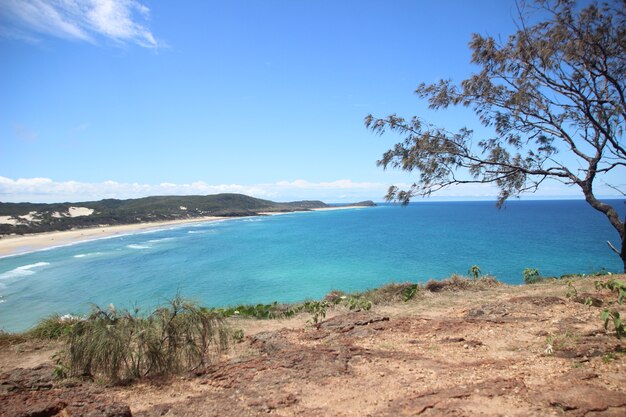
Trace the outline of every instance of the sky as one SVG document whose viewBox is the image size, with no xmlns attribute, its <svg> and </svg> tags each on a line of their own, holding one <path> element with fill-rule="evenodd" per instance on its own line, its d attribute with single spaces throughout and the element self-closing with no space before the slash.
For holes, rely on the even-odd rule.
<svg viewBox="0 0 626 417">
<path fill-rule="evenodd" d="M 469 109 L 433 112 L 413 92 L 419 83 L 448 78 L 460 81 L 477 69 L 471 65 L 468 44 L 472 33 L 505 37 L 515 30 L 516 7 L 514 0 L 454 0 L 430 1 L 372 0 L 158 1 L 132 0 L 0 0 L 0 201 L 61 202 L 176 194 L 206 194 L 236 192 L 279 201 L 319 199 L 329 202 L 382 201 L 389 184 L 408 185 L 415 179 L 406 173 L 378 168 L 375 162 L 401 138 L 391 135 L 376 136 L 365 128 L 362 120 L 370 113 L 380 117 L 394 113 L 407 117 L 418 115 L 451 131 L 467 125 L 476 135 L 486 134 Z M 471 185 L 443 190 L 435 197 L 457 199 L 494 198 L 498 192 L 493 187 Z M 579 191 L 556 183 L 548 183 L 533 197 L 579 197 Z M 599 187 L 599 194 L 612 195 L 612 189 Z"/>
</svg>

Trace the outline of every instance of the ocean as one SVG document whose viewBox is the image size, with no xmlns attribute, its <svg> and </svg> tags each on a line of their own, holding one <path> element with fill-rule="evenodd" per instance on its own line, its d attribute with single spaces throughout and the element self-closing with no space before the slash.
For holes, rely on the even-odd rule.
<svg viewBox="0 0 626 417">
<path fill-rule="evenodd" d="M 50 314 L 84 314 L 93 305 L 132 308 L 140 306 L 144 312 L 178 294 L 209 306 L 224 306 L 246 303 L 292 302 L 320 298 L 333 289 L 348 291 L 363 290 L 391 282 L 425 282 L 430 279 L 443 279 L 454 273 L 466 274 L 470 266 L 479 265 L 481 271 L 507 283 L 521 284 L 524 267 L 537 268 L 543 276 L 558 276 L 569 273 L 592 273 L 602 270 L 621 272 L 622 260 L 607 247 L 607 239 L 619 246 L 618 236 L 605 217 L 591 208 L 583 201 L 556 201 L 511 201 L 502 209 L 497 209 L 494 202 L 418 202 L 405 207 L 384 204 L 377 207 L 286 214 L 274 216 L 242 218 L 208 223 L 197 223 L 87 242 L 0 259 L 0 330 L 23 331 Z M 614 206 L 624 215 L 625 204 L 613 200 Z"/>
</svg>

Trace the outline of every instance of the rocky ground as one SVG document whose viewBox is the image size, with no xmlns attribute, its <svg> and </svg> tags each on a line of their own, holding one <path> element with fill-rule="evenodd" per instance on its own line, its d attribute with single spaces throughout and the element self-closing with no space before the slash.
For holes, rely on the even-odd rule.
<svg viewBox="0 0 626 417">
<path fill-rule="evenodd" d="M 369 311 L 332 310 L 318 329 L 307 323 L 307 314 L 288 320 L 232 320 L 233 327 L 243 329 L 247 337 L 226 355 L 212 365 L 193 374 L 114 387 L 95 382 L 54 379 L 52 356 L 59 346 L 30 341 L 0 349 L 0 414 L 10 416 L 255 416 L 475 416 L 626 416 L 626 343 L 604 330 L 599 311 L 617 296 L 593 288 L 594 277 L 574 280 L 575 296 L 565 280 L 525 286 L 497 286 L 493 288 L 435 292 L 422 291 L 412 301 L 375 306 Z M 580 302 L 592 296 L 594 307 Z"/>
</svg>

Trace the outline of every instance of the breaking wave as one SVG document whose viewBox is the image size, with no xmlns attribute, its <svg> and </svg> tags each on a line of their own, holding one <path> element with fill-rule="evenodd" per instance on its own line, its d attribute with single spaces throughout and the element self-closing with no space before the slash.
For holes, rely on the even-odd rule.
<svg viewBox="0 0 626 417">
<path fill-rule="evenodd" d="M 34 269 L 49 265 L 49 262 L 37 262 L 37 263 L 21 266 L 9 271 L 0 274 L 0 279 L 7 279 L 26 276 L 31 275 L 36 273 Z"/>
</svg>

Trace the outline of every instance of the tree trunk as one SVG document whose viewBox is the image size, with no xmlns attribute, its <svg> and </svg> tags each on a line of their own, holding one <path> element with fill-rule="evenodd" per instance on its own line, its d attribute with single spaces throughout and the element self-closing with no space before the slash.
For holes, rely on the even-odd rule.
<svg viewBox="0 0 626 417">
<path fill-rule="evenodd" d="M 626 275 L 626 214 L 624 220 L 622 224 L 622 230 L 617 232 L 620 232 L 621 246 L 622 247 L 618 250 L 614 247 L 611 245 L 613 250 L 619 255 L 623 263 L 623 270 Z"/>
<path fill-rule="evenodd" d="M 596 199 L 592 191 L 591 181 L 590 180 L 581 185 L 586 201 L 595 209 L 606 215 L 609 221 L 618 233 L 620 237 L 621 247 L 619 251 L 614 248 L 612 248 L 620 257 L 623 263 L 623 269 L 626 274 L 626 214 L 623 222 L 620 221 L 618 212 L 611 206 Z"/>
</svg>

